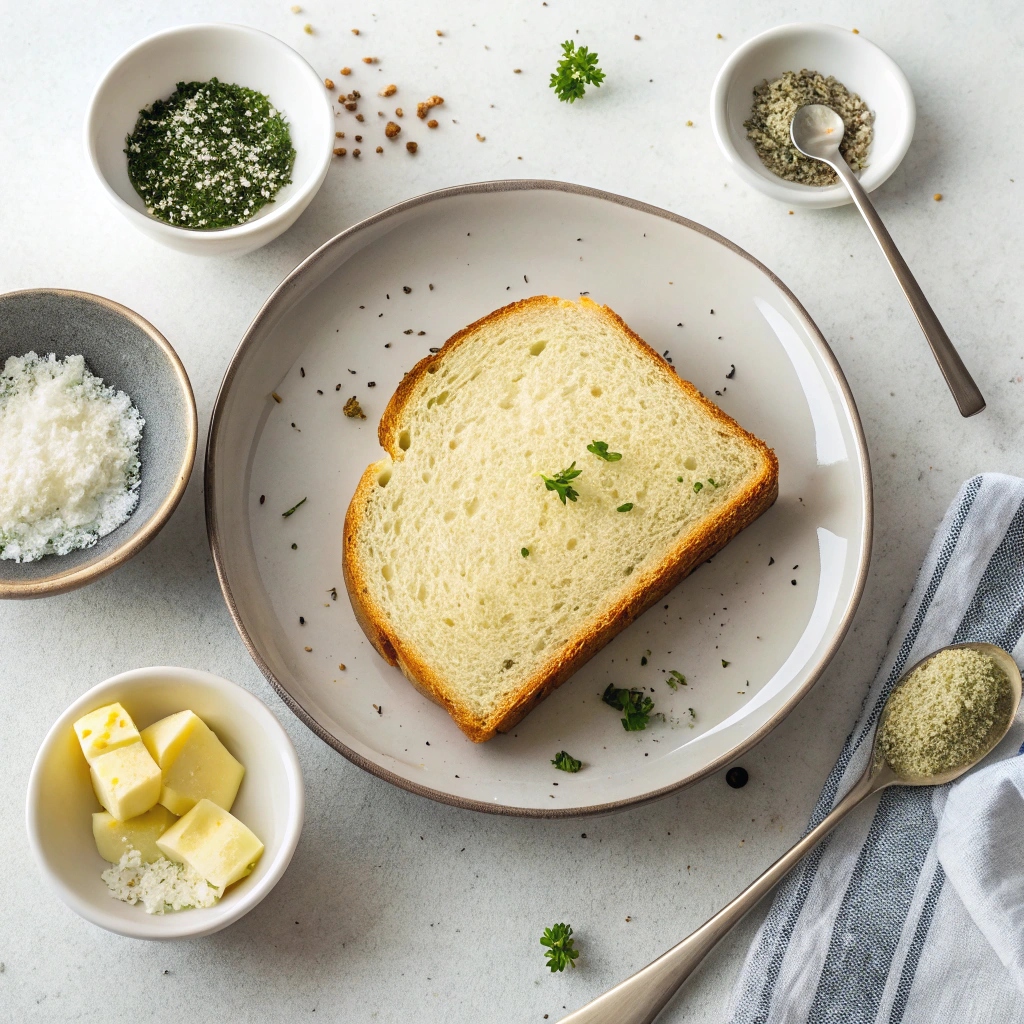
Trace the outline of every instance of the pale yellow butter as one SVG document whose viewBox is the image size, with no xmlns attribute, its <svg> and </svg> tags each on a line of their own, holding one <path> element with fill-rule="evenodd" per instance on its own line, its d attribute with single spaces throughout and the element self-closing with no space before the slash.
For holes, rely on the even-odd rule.
<svg viewBox="0 0 1024 1024">
<path fill-rule="evenodd" d="M 162 782 L 161 771 L 141 741 L 137 741 L 96 758 L 91 765 L 90 769 L 94 790 L 101 805 L 117 820 L 123 822 L 147 811 L 156 804 L 161 794 Z"/>
<path fill-rule="evenodd" d="M 158 721 L 142 732 L 142 740 L 163 773 L 163 785 L 159 801 L 175 815 L 185 815 L 199 800 L 206 799 L 229 811 L 233 804 L 244 774 L 244 768 L 227 750 L 216 735 L 200 718 L 189 710 Z"/>
<path fill-rule="evenodd" d="M 208 799 L 200 799 L 192 808 L 155 841 L 158 848 L 168 859 L 188 866 L 222 893 L 228 886 L 249 874 L 263 853 L 264 846 L 254 833 L 235 817 Z"/>
<path fill-rule="evenodd" d="M 76 721 L 73 727 L 87 762 L 91 765 L 98 758 L 110 752 L 140 740 L 140 734 L 131 718 L 119 703 L 112 703 L 88 714 Z"/>
<path fill-rule="evenodd" d="M 117 864 L 123 855 L 133 849 L 139 851 L 143 863 L 152 863 L 163 856 L 156 844 L 157 840 L 178 818 L 158 803 L 148 811 L 124 822 L 119 821 L 106 811 L 93 813 L 93 832 L 98 852 L 107 861 Z"/>
</svg>

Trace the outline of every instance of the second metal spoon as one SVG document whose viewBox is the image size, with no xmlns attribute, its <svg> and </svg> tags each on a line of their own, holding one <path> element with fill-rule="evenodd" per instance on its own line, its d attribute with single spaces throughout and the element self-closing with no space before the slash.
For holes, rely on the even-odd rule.
<svg viewBox="0 0 1024 1024">
<path fill-rule="evenodd" d="M 987 403 L 939 321 L 856 176 L 839 151 L 845 130 L 843 119 L 829 107 L 821 104 L 810 104 L 798 109 L 791 124 L 790 133 L 794 145 L 804 155 L 821 161 L 832 167 L 848 190 L 888 261 L 916 317 L 962 416 L 969 417 L 983 410 Z"/>
<path fill-rule="evenodd" d="M 882 711 L 868 763 L 863 775 L 825 818 L 807 833 L 737 897 L 690 935 L 643 969 L 580 1009 L 563 1018 L 558 1024 L 651 1024 L 683 983 L 724 936 L 815 846 L 851 811 L 867 797 L 893 785 L 914 786 L 934 786 L 952 782 L 986 757 L 1004 737 L 1015 719 L 1022 693 L 1021 674 L 1011 656 L 1003 649 L 987 643 L 964 643 L 950 646 L 971 648 L 991 657 L 1004 672 L 1011 685 L 1010 707 L 1005 708 L 1006 719 L 996 723 L 984 746 L 970 763 L 942 774 L 925 777 L 897 775 L 879 754 L 877 747 L 894 693 L 916 669 L 938 653 L 934 652 L 910 667 L 895 685 Z"/>
</svg>

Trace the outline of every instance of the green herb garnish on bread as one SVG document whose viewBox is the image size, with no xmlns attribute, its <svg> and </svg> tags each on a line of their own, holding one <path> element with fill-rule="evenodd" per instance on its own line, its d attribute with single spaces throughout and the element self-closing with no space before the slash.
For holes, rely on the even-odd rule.
<svg viewBox="0 0 1024 1024">
<path fill-rule="evenodd" d="M 766 510 L 777 497 L 778 464 L 773 452 L 706 399 L 609 309 L 590 302 L 538 296 L 499 309 L 459 332 L 405 376 L 388 404 L 377 432 L 386 457 L 365 470 L 349 506 L 344 528 L 344 576 L 356 618 L 377 651 L 427 696 L 442 705 L 471 740 L 481 742 L 509 729 L 631 622 Z M 564 503 L 547 487 L 552 473 L 575 462 L 574 500 Z M 692 483 L 711 476 L 718 484 L 695 492 Z M 622 457 L 610 462 L 600 453 L 609 449 Z"/>
</svg>

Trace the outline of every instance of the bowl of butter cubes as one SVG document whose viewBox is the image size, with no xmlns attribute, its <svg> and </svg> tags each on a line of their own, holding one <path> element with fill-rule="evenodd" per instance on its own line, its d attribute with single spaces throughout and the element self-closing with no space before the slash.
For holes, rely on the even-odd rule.
<svg viewBox="0 0 1024 1024">
<path fill-rule="evenodd" d="M 304 797 L 301 773 L 294 747 L 278 720 L 257 698 L 235 684 L 205 671 L 160 666 L 122 673 L 92 688 L 63 713 L 44 738 L 32 769 L 27 796 L 27 826 L 30 842 L 41 868 L 64 902 L 93 924 L 133 938 L 170 939 L 211 934 L 233 923 L 259 903 L 283 875 L 296 848 L 303 821 Z"/>
</svg>

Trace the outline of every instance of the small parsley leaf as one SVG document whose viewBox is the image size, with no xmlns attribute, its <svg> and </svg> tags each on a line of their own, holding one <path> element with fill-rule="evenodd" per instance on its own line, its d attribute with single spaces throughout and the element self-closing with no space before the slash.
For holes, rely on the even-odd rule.
<svg viewBox="0 0 1024 1024">
<path fill-rule="evenodd" d="M 616 511 L 624 513 L 632 510 L 635 505 L 631 502 L 627 502 L 617 507 Z"/>
<path fill-rule="evenodd" d="M 608 451 L 608 443 L 604 441 L 595 441 L 586 446 L 588 451 L 607 462 L 614 462 L 622 459 L 622 453 Z"/>
<path fill-rule="evenodd" d="M 703 489 L 703 485 L 700 481 L 696 481 L 693 485 L 693 492 L 698 493 Z"/>
<path fill-rule="evenodd" d="M 625 717 L 621 719 L 623 727 L 626 731 L 641 731 L 645 729 L 654 706 L 653 700 L 644 695 L 643 691 L 638 689 L 618 688 L 610 683 L 602 695 L 602 699 L 606 704 L 623 712 Z"/>
<path fill-rule="evenodd" d="M 572 926 L 562 923 L 558 923 L 544 930 L 540 943 L 549 948 L 544 955 L 547 960 L 547 965 L 552 972 L 562 972 L 566 966 L 575 967 L 575 960 L 579 957 L 579 952 L 574 945 L 575 941 L 572 937 Z"/>
<path fill-rule="evenodd" d="M 570 482 L 582 474 L 582 470 L 575 469 L 575 459 L 568 468 L 561 471 L 553 477 L 540 474 L 545 483 L 546 490 L 556 491 L 564 506 L 567 500 L 575 502 L 578 497 L 578 492 L 572 487 Z"/>
<path fill-rule="evenodd" d="M 574 758 L 565 750 L 561 750 L 551 761 L 555 768 L 569 773 L 578 773 L 582 767 L 582 761 Z"/>
<path fill-rule="evenodd" d="M 676 670 L 670 670 L 666 681 L 671 689 L 676 690 L 679 685 L 687 686 L 687 682 L 685 676 Z"/>
<path fill-rule="evenodd" d="M 306 496 L 296 504 L 288 510 L 281 514 L 285 518 L 289 517 L 300 507 L 307 501 Z"/>
<path fill-rule="evenodd" d="M 550 79 L 549 86 L 555 90 L 559 100 L 571 103 L 583 97 L 587 84 L 599 87 L 606 74 L 597 67 L 598 54 L 583 46 L 577 49 L 573 41 L 567 39 L 562 45 L 563 55 Z"/>
<path fill-rule="evenodd" d="M 730 663 L 730 662 L 722 658 L 721 663 L 723 668 L 728 667 Z"/>
<path fill-rule="evenodd" d="M 529 556 L 530 552 L 528 548 L 524 547 L 521 550 L 521 556 L 525 558 Z"/>
</svg>

